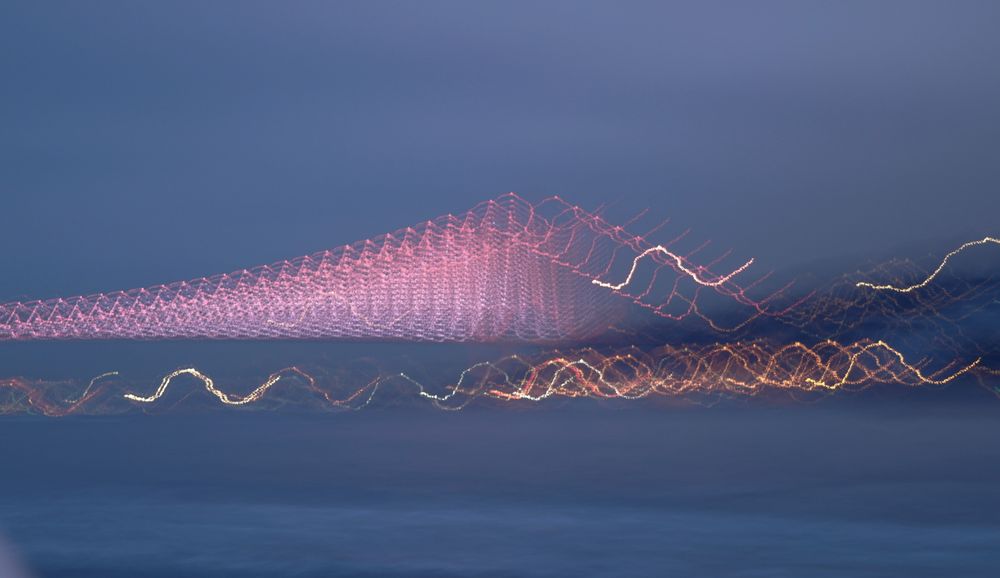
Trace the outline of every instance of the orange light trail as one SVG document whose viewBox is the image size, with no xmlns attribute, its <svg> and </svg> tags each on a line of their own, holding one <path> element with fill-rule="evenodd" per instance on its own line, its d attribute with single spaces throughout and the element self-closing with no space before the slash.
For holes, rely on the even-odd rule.
<svg viewBox="0 0 1000 578">
<path fill-rule="evenodd" d="M 175 380 L 185 375 L 201 382 L 207 392 L 224 406 L 247 406 L 263 402 L 276 385 L 284 381 L 303 388 L 320 407 L 359 410 L 375 401 L 380 390 L 395 382 L 442 410 L 459 410 L 480 397 L 501 402 L 540 402 L 552 398 L 586 398 L 606 400 L 634 400 L 653 398 L 692 400 L 709 398 L 754 397 L 771 393 L 802 394 L 825 394 L 861 391 L 879 383 L 911 387 L 942 386 L 966 375 L 976 376 L 995 375 L 997 371 L 980 366 L 980 358 L 964 363 L 954 361 L 932 370 L 926 360 L 910 361 L 900 351 L 884 341 L 861 341 L 845 345 L 828 339 L 810 346 L 800 342 L 779 346 L 762 341 L 677 347 L 668 345 L 647 352 L 634 347 L 608 354 L 590 348 L 563 354 L 556 352 L 537 360 L 516 354 L 494 361 L 477 363 L 461 371 L 454 383 L 433 389 L 402 372 L 378 376 L 359 386 L 345 388 L 342 383 L 321 384 L 315 376 L 297 367 L 288 367 L 270 375 L 246 395 L 221 391 L 214 379 L 195 367 L 179 368 L 163 377 L 153 392 L 145 396 L 131 391 L 99 399 L 109 379 L 120 375 L 110 371 L 91 380 L 80 396 L 51 402 L 45 382 L 32 382 L 19 378 L 0 381 L 0 387 L 22 394 L 0 402 L 0 414 L 34 410 L 51 416 L 108 411 L 126 411 L 131 407 L 150 406 L 163 399 Z M 107 409 L 115 397 L 129 403 L 116 409 Z"/>
</svg>

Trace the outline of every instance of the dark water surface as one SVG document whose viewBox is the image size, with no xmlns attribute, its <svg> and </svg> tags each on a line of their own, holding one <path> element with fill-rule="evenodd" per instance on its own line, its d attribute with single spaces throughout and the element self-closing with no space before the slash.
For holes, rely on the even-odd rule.
<svg viewBox="0 0 1000 578">
<path fill-rule="evenodd" d="M 597 406 L 535 410 L 475 409 L 454 413 L 389 408 L 348 414 L 273 414 L 258 412 L 58 419 L 10 418 L 0 419 L 0 523 L 12 548 L 41 576 L 817 576 L 997 576 L 1000 568 L 1000 405 L 961 403 L 946 405 L 809 406 L 615 410 Z"/>
</svg>

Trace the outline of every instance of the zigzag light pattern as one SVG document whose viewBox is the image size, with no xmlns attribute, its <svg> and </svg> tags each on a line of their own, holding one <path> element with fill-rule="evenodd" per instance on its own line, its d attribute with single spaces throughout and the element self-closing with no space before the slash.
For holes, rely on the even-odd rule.
<svg viewBox="0 0 1000 578">
<path fill-rule="evenodd" d="M 700 313 L 695 304 L 700 290 L 710 290 L 751 308 L 756 316 L 766 311 L 760 304 L 750 300 L 732 280 L 750 264 L 720 276 L 680 255 L 606 222 L 599 216 L 553 198 L 534 205 L 510 193 L 479 205 L 459 216 L 450 215 L 375 238 L 304 257 L 237 272 L 159 286 L 83 296 L 0 305 L 0 340 L 51 339 L 183 339 L 187 338 L 395 340 L 469 342 L 578 340 L 600 333 L 619 317 L 630 300 L 665 316 L 677 319 Z M 631 281 L 640 260 L 652 262 L 653 276 L 644 284 Z M 631 262 L 631 271 L 621 284 L 606 280 Z M 660 295 L 657 280 L 666 269 L 674 279 Z M 671 303 L 680 303 L 680 311 L 667 312 Z"/>
</svg>

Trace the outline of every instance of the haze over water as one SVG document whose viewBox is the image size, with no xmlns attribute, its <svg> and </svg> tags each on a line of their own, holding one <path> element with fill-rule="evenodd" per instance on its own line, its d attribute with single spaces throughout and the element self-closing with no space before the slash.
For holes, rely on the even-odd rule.
<svg viewBox="0 0 1000 578">
<path fill-rule="evenodd" d="M 565 575 L 888 576 L 991 576 L 999 561 L 994 545 L 1000 537 L 1000 451 L 993 441 L 1000 431 L 991 409 L 961 403 L 936 407 L 926 403 L 784 409 L 753 407 L 607 410 L 596 406 L 536 411 L 422 412 L 402 409 L 333 415 L 186 415 L 48 420 L 21 418 L 6 422 L 5 431 L 33 444 L 3 444 L 2 463 L 17 465 L 17 474 L 2 477 L 0 509 L 10 539 L 44 576 L 298 575 L 303 576 L 561 576 Z"/>
</svg>

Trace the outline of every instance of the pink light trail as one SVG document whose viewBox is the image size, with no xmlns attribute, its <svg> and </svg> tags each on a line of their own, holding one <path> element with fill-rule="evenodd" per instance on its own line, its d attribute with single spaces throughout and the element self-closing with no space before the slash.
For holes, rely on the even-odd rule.
<svg viewBox="0 0 1000 578">
<path fill-rule="evenodd" d="M 605 331 L 623 316 L 629 303 L 637 303 L 661 316 L 676 319 L 702 315 L 697 306 L 699 292 L 710 291 L 751 308 L 752 316 L 767 313 L 764 301 L 752 301 L 734 280 L 751 262 L 720 275 L 678 253 L 606 222 L 602 217 L 553 197 L 534 205 L 512 193 L 481 203 L 460 216 L 449 215 L 339 248 L 265 266 L 165 285 L 84 296 L 0 304 L 0 340 L 59 339 L 313 339 L 478 342 L 503 341 L 560 341 L 584 339 Z M 640 267 L 652 270 L 641 281 L 632 277 Z"/>
</svg>

